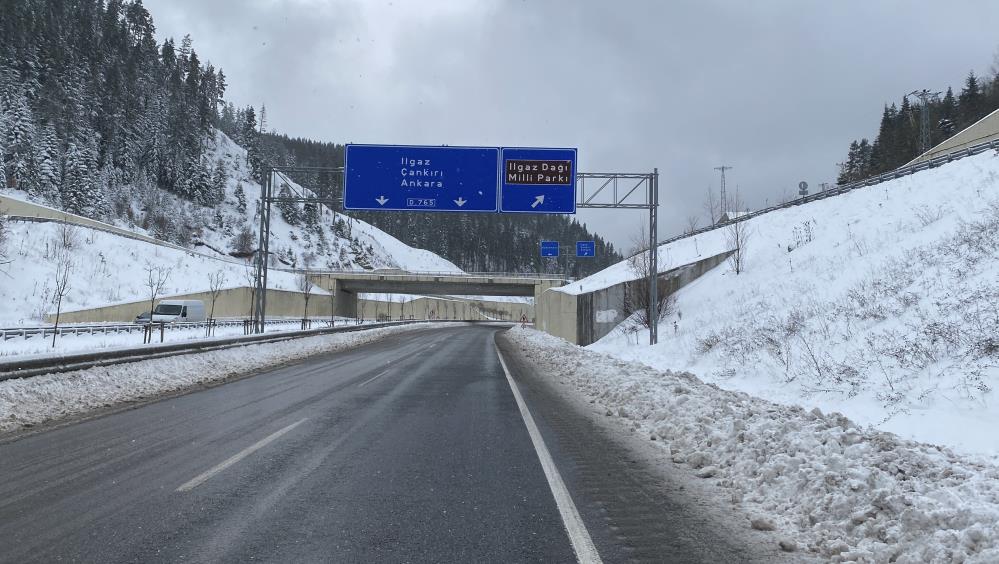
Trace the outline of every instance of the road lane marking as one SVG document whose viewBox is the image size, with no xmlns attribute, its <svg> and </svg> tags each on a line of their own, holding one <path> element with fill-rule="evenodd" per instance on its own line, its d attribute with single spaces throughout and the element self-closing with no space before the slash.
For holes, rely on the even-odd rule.
<svg viewBox="0 0 999 564">
<path fill-rule="evenodd" d="M 229 458 L 218 465 L 199 475 L 177 488 L 176 492 L 184 492 L 189 491 L 200 485 L 214 476 L 240 461 L 254 452 L 262 448 L 293 429 L 309 418 L 304 418 L 277 431 L 250 446 Z"/>
<path fill-rule="evenodd" d="M 359 385 L 358 387 L 363 387 L 367 384 L 382 376 L 388 372 L 390 370 L 386 370 L 382 372 L 360 384 Z"/>
<path fill-rule="evenodd" d="M 546 446 L 534 420 L 516 385 L 502 355 L 497 347 L 497 354 L 522 416 L 552 492 L 572 546 L 580 564 L 601 564 L 602 561 L 596 548 L 554 462 Z"/>
</svg>

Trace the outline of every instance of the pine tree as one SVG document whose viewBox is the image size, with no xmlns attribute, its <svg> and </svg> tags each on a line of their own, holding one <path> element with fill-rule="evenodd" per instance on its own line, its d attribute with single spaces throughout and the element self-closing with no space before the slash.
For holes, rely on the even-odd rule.
<svg viewBox="0 0 999 564">
<path fill-rule="evenodd" d="M 35 184 L 35 195 L 52 204 L 58 204 L 60 179 L 60 143 L 53 125 L 43 127 L 42 138 L 38 145 L 35 160 L 37 168 L 37 178 Z"/>
<path fill-rule="evenodd" d="M 84 153 L 75 142 L 70 142 L 66 154 L 61 196 L 62 205 L 69 213 L 84 214 L 87 208 L 87 200 L 90 190 L 88 185 L 90 173 Z"/>
<path fill-rule="evenodd" d="M 0 189 L 4 189 L 8 186 L 6 172 L 5 156 L 3 143 L 0 143 Z"/>
<path fill-rule="evenodd" d="M 979 119 L 984 116 L 983 96 L 976 76 L 972 70 L 968 76 L 959 98 L 959 113 L 961 120 L 960 128 L 964 128 L 971 125 Z"/>
<path fill-rule="evenodd" d="M 224 162 L 218 158 L 212 177 L 211 185 L 212 187 L 212 202 L 208 205 L 217 205 L 224 202 L 226 193 L 227 178 L 227 174 Z"/>
<path fill-rule="evenodd" d="M 285 221 L 290 225 L 299 225 L 302 220 L 302 213 L 297 203 L 288 201 L 280 201 L 276 204 L 279 209 Z M 286 184 L 283 184 L 277 195 L 281 198 L 291 198 L 292 194 Z"/>
<path fill-rule="evenodd" d="M 241 214 L 245 214 L 247 209 L 247 202 L 245 192 L 242 183 L 238 183 L 235 189 L 234 193 L 237 203 L 237 209 Z"/>
</svg>

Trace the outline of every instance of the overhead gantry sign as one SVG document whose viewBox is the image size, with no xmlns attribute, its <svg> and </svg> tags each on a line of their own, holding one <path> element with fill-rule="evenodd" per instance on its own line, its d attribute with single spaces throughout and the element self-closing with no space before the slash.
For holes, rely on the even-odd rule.
<svg viewBox="0 0 999 564">
<path fill-rule="evenodd" d="M 349 144 L 345 150 L 344 210 L 384 211 L 495 212 L 510 213 L 573 214 L 575 210 L 576 149 L 379 145 Z"/>
</svg>

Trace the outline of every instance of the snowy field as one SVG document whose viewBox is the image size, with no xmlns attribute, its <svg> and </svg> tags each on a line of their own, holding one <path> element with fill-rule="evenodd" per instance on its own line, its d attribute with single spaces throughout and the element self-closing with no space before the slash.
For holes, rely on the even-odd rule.
<svg viewBox="0 0 999 564">
<path fill-rule="evenodd" d="M 916 563 L 934 562 L 999 563 L 999 468 L 989 462 L 956 454 L 946 448 L 912 442 L 888 433 L 869 430 L 839 414 L 786 406 L 703 382 L 691 374 L 661 371 L 575 346 L 535 330 L 514 328 L 507 333 L 531 361 L 559 388 L 599 407 L 620 430 L 645 436 L 665 450 L 679 470 L 693 479 L 709 480 L 730 507 L 746 515 L 746 527 L 774 531 L 774 542 L 789 550 L 808 553 L 828 562 L 883 562 Z"/>
<path fill-rule="evenodd" d="M 452 328 L 456 325 L 425 323 L 295 339 L 278 343 L 260 344 L 103 367 L 66 373 L 10 380 L 0 382 L 0 432 L 5 432 L 118 404 L 234 377 L 256 370 L 321 353 L 333 352 L 363 345 L 396 333 L 439 326 Z"/>
<path fill-rule="evenodd" d="M 745 271 L 737 276 L 729 263 L 719 266 L 677 293 L 676 310 L 659 326 L 660 344 L 649 348 L 646 335 L 627 323 L 589 348 L 661 369 L 689 371 L 705 381 L 786 404 L 842 412 L 862 426 L 893 432 L 908 439 L 945 445 L 965 453 L 999 456 L 999 405 L 994 391 L 999 383 L 999 156 L 987 152 L 934 169 L 810 204 L 773 212 L 749 221 Z M 661 247 L 660 261 L 674 265 L 726 249 L 725 228 Z M 569 287 L 571 292 L 600 287 L 627 277 L 626 265 L 617 265 Z"/>
<path fill-rule="evenodd" d="M 19 337 L 0 342 L 0 363 L 15 357 L 22 359 L 112 349 L 120 349 L 134 347 L 143 348 L 143 334 L 141 330 L 130 333 L 106 334 L 71 334 L 61 335 L 56 338 L 56 344 L 53 348 L 51 334 L 45 338 L 37 336 L 26 339 Z M 167 329 L 164 333 L 164 343 L 174 343 L 207 339 L 204 326 L 195 328 Z M 212 338 L 226 338 L 244 335 L 242 325 L 216 327 Z M 290 320 L 286 323 L 267 325 L 267 333 L 294 331 L 301 330 L 300 320 Z M 354 319 L 336 318 L 336 326 L 354 325 Z M 323 322 L 328 322 L 329 318 L 313 319 L 312 328 L 320 328 L 325 326 Z M 154 344 L 160 344 L 159 328 L 154 333 Z"/>
</svg>

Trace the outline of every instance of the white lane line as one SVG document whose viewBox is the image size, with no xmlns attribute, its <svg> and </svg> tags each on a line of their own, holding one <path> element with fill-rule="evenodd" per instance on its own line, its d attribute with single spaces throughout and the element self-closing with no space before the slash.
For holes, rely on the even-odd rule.
<svg viewBox="0 0 999 564">
<path fill-rule="evenodd" d="M 602 562 L 598 552 L 547 448 L 532 416 L 517 387 L 508 369 L 503 356 L 497 347 L 497 354 L 522 416 L 542 466 L 579 564 L 601 564 Z"/>
<path fill-rule="evenodd" d="M 240 461 L 244 458 L 267 445 L 293 429 L 309 418 L 304 418 L 277 431 L 250 446 L 224 461 L 218 465 L 199 475 L 177 488 L 176 492 L 184 492 L 189 491 L 200 485 L 214 476 Z"/>
<path fill-rule="evenodd" d="M 358 387 L 363 387 L 367 384 L 382 376 L 386 374 L 390 370 L 386 370 L 369 379 L 361 383 Z"/>
</svg>

